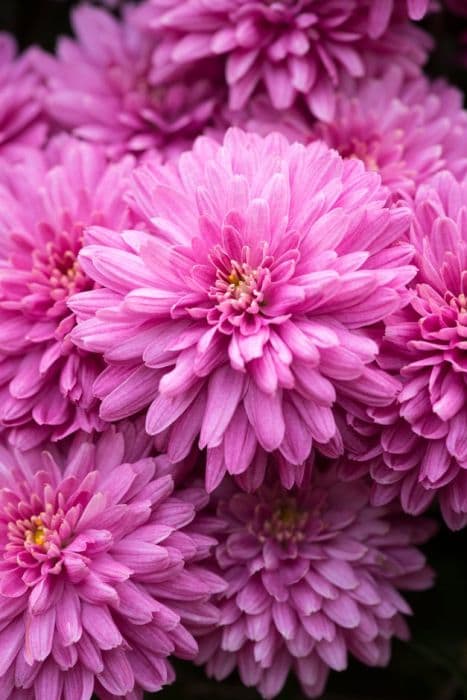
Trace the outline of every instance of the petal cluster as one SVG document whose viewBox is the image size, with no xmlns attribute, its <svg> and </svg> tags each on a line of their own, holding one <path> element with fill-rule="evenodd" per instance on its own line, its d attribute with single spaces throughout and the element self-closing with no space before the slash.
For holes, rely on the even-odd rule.
<svg viewBox="0 0 467 700">
<path fill-rule="evenodd" d="M 244 128 L 263 134 L 277 129 L 290 140 L 306 143 L 321 139 L 345 158 L 358 158 L 365 164 L 366 168 L 379 173 L 383 184 L 388 188 L 392 202 L 402 199 L 411 204 L 420 185 L 426 184 L 441 171 L 448 170 L 460 181 L 467 175 L 467 113 L 463 108 L 463 97 L 460 91 L 441 80 L 431 82 L 422 75 L 408 80 L 397 66 L 391 66 L 379 77 L 347 82 L 337 94 L 335 116 L 331 123 L 315 121 L 299 106 L 283 111 L 272 110 L 267 95 L 259 95 L 242 111 L 237 114 L 228 109 L 219 120 L 219 130 L 227 123 L 243 124 Z"/>
<path fill-rule="evenodd" d="M 282 470 L 284 483 L 293 484 L 298 467 L 308 458 L 313 445 L 337 456 L 344 446 L 333 413 L 334 405 L 351 398 L 372 406 L 387 406 L 398 391 L 399 383 L 372 364 L 379 350 L 377 326 L 391 309 L 395 311 L 408 302 L 406 285 L 415 273 L 410 264 L 413 249 L 403 241 L 408 232 L 409 214 L 403 207 L 389 209 L 378 175 L 367 172 L 358 160 L 345 160 L 322 144 L 292 145 L 277 133 L 265 138 L 230 129 L 222 146 L 205 137 L 197 141 L 192 152 L 183 154 L 177 163 L 139 168 L 134 177 L 130 195 L 136 213 L 145 218 L 148 231 L 119 232 L 93 226 L 79 259 L 84 272 L 113 296 L 111 305 L 100 290 L 77 294 L 69 303 L 80 321 L 71 336 L 82 350 L 101 353 L 109 366 L 93 386 L 102 401 L 101 418 L 112 422 L 146 409 L 146 429 L 174 463 L 186 457 L 196 440 L 200 448 L 208 448 L 207 485 L 211 491 L 226 473 L 249 476 L 251 488 L 262 483 L 268 452 L 275 452 L 286 465 Z"/>
<path fill-rule="evenodd" d="M 0 157 L 11 159 L 26 147 L 39 147 L 43 145 L 48 129 L 43 110 L 43 93 L 39 83 L 39 75 L 34 70 L 30 52 L 17 57 L 17 49 L 14 39 L 6 33 L 0 33 Z"/>
<path fill-rule="evenodd" d="M 122 21 L 117 20 L 105 10 L 84 5 L 74 10 L 71 21 L 77 39 L 63 38 L 58 43 L 56 57 L 42 55 L 39 62 L 47 83 L 46 105 L 53 120 L 62 128 L 69 129 L 78 137 L 94 143 L 103 144 L 112 157 L 119 157 L 127 151 L 138 155 L 153 150 L 168 155 L 190 147 L 193 139 L 209 121 L 222 93 L 212 72 L 202 71 L 195 75 L 187 71 L 175 80 L 162 84 L 155 81 L 151 67 L 151 57 L 155 42 L 133 24 L 131 8 L 126 7 Z"/>
<path fill-rule="evenodd" d="M 92 382 L 104 368 L 101 358 L 78 350 L 71 343 L 70 334 L 75 324 L 75 317 L 66 304 L 74 293 L 96 286 L 86 275 L 77 260 L 82 245 L 85 226 L 94 223 L 124 227 L 130 220 L 122 195 L 132 163 L 131 158 L 109 166 L 102 151 L 70 140 L 60 140 L 46 152 L 32 152 L 0 173 L 0 235 L 2 244 L 0 254 L 0 421 L 3 427 L 11 428 L 10 439 L 23 448 L 30 447 L 48 438 L 59 439 L 78 429 L 89 431 L 104 427 L 98 416 L 98 402 L 92 391 Z"/>
<path fill-rule="evenodd" d="M 364 418 L 351 426 L 361 437 L 361 442 L 353 442 L 354 457 L 364 466 L 366 462 L 374 480 L 373 501 L 377 504 L 387 503 L 397 498 L 408 513 L 420 514 L 438 497 L 445 521 L 454 530 L 467 525 L 467 447 L 465 426 L 467 418 L 466 388 L 467 374 L 466 354 L 467 322 L 467 185 L 458 183 L 450 173 L 439 174 L 430 186 L 421 187 L 415 201 L 415 216 L 410 237 L 416 250 L 417 275 L 410 305 L 387 320 L 386 339 L 382 361 L 401 377 L 403 388 L 392 406 L 368 411 L 374 422 Z M 348 475 L 360 471 L 349 464 L 346 470 Z"/>
<path fill-rule="evenodd" d="M 439 171 L 448 170 L 461 180 L 467 175 L 467 113 L 463 108 L 463 96 L 458 90 L 442 81 L 431 82 L 423 76 L 407 81 L 398 67 L 388 69 L 384 76 L 378 79 L 368 79 L 349 86 L 338 96 L 335 119 L 329 124 L 319 123 L 314 130 L 315 135 L 340 152 L 342 156 L 360 158 L 369 169 L 379 172 L 383 182 L 390 190 L 394 199 L 403 198 L 409 201 L 413 199 L 419 186 L 428 183 Z"/>
<path fill-rule="evenodd" d="M 191 633 L 216 620 L 217 612 L 207 601 L 210 595 L 223 589 L 222 580 L 205 570 L 199 562 L 206 557 L 214 540 L 196 528 L 195 515 L 207 499 L 202 490 L 193 488 L 175 492 L 171 477 L 160 473 L 155 459 L 142 456 L 130 463 L 132 447 L 124 442 L 131 432 L 112 429 L 96 441 L 81 433 L 69 445 L 43 452 L 11 453 L 2 448 L 2 468 L 0 474 L 0 639 L 2 654 L 0 665 L 0 693 L 2 698 L 38 698 L 79 700 L 95 694 L 103 699 L 120 697 L 142 699 L 144 690 L 156 691 L 173 679 L 174 673 L 166 657 L 174 654 L 182 658 L 193 658 L 198 648 Z"/>
<path fill-rule="evenodd" d="M 388 62 L 400 64 L 406 72 L 413 73 L 425 60 L 430 43 L 427 35 L 407 21 L 407 8 L 412 17 L 421 17 L 426 10 L 427 2 L 410 2 L 408 9 L 404 0 L 371 1 L 341 0 L 326 3 L 319 0 L 284 0 L 262 3 L 251 0 L 213 0 L 207 3 L 202 0 L 191 0 L 181 3 L 176 0 L 148 0 L 138 12 L 140 25 L 152 30 L 160 41 L 154 52 L 154 69 L 160 81 L 177 74 L 180 66 L 209 58 L 216 62 L 225 61 L 225 75 L 229 90 L 229 102 L 233 109 L 242 108 L 260 84 L 266 87 L 274 108 L 283 109 L 290 107 L 298 96 L 304 97 L 311 112 L 320 119 L 333 120 L 336 88 L 346 76 L 362 77 Z"/>
<path fill-rule="evenodd" d="M 435 76 L 449 68 L 449 42 L 443 40 L 424 71 L 435 37 L 454 27 L 452 11 L 464 15 L 467 0 L 72 0 L 61 4 L 65 31 L 52 54 L 35 45 L 19 54 L 13 38 L 0 32 L 0 700 L 143 700 L 176 679 L 172 659 L 192 660 L 220 682 L 233 671 L 267 700 L 280 694 L 290 675 L 300 683 L 303 697 L 322 697 L 330 672 L 346 670 L 350 656 L 371 667 L 389 664 L 393 638 L 408 640 L 410 607 L 402 592 L 428 589 L 434 577 L 420 548 L 437 528 L 423 513 L 433 506 L 451 530 L 467 527 L 467 114 L 460 91 Z"/>
<path fill-rule="evenodd" d="M 201 638 L 198 662 L 206 664 L 208 674 L 218 679 L 225 678 L 236 666 L 244 685 L 257 687 L 263 697 L 272 698 L 280 692 L 290 671 L 296 674 L 306 695 L 315 698 L 322 694 L 330 669 L 341 671 L 347 667 L 348 652 L 369 666 L 384 665 L 389 661 L 391 637 L 407 638 L 408 631 L 404 618 L 411 610 L 400 594 L 400 589 L 423 589 L 431 585 L 432 574 L 417 546 L 428 538 L 433 530 L 433 524 L 423 519 L 411 519 L 392 508 L 372 508 L 369 503 L 370 488 L 367 482 L 361 480 L 349 485 L 338 481 L 334 470 L 328 467 L 324 472 L 315 472 L 312 490 L 286 491 L 272 480 L 253 495 L 234 491 L 219 494 L 218 515 L 225 524 L 216 553 L 218 567 L 228 582 L 227 590 L 217 598 L 220 611 L 220 624 L 211 633 Z"/>
</svg>

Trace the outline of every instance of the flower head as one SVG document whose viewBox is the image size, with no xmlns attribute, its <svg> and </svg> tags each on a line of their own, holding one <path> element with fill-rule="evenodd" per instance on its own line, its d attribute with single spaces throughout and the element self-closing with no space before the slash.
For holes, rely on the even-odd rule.
<svg viewBox="0 0 467 700">
<path fill-rule="evenodd" d="M 379 173 L 393 200 L 402 198 L 411 203 L 419 186 L 428 183 L 439 171 L 448 170 L 461 180 L 467 173 L 467 113 L 463 108 L 463 96 L 458 90 L 442 81 L 431 82 L 421 75 L 408 81 L 397 66 L 392 66 L 381 77 L 347 82 L 337 94 L 335 115 L 332 123 L 316 122 L 302 109 L 295 107 L 283 112 L 272 110 L 267 97 L 262 95 L 252 100 L 247 109 L 237 114 L 231 111 L 226 112 L 224 118 L 228 122 L 242 123 L 250 130 L 265 134 L 277 129 L 291 140 L 309 143 L 318 138 L 337 150 L 345 158 L 357 158 L 363 161 L 366 167 Z"/>
<path fill-rule="evenodd" d="M 189 147 L 194 137 L 200 133 L 215 109 L 221 91 L 210 71 L 195 76 L 186 71 L 177 80 L 162 84 L 154 82 L 151 70 L 151 55 L 155 42 L 133 25 L 131 8 L 126 8 L 122 22 L 103 9 L 81 6 L 72 12 L 72 23 L 77 39 L 62 38 L 58 44 L 56 57 L 42 55 L 39 62 L 48 84 L 47 108 L 50 114 L 60 127 L 70 129 L 80 138 L 104 145 L 111 156 L 118 157 L 127 151 L 138 155 L 153 148 L 167 155 Z"/>
<path fill-rule="evenodd" d="M 406 71 L 413 74 L 424 61 L 430 42 L 426 34 L 408 22 L 405 0 L 376 2 L 364 0 L 337 0 L 329 3 L 318 0 L 282 0 L 275 2 L 257 2 L 253 0 L 213 0 L 207 3 L 202 0 L 148 0 L 137 12 L 141 25 L 154 31 L 159 40 L 154 51 L 155 73 L 159 80 L 165 80 L 178 72 L 183 65 L 209 57 L 213 63 L 220 64 L 224 56 L 226 63 L 226 79 L 229 86 L 230 106 L 234 109 L 242 108 L 260 84 L 264 84 L 275 108 L 288 109 L 299 95 L 303 95 L 312 113 L 327 121 L 333 118 L 336 88 L 345 76 L 362 77 L 389 61 L 398 63 Z M 411 16 L 423 14 L 426 2 L 411 2 Z"/>
<path fill-rule="evenodd" d="M 378 175 L 366 172 L 359 161 L 345 161 L 321 144 L 293 145 L 277 134 L 264 138 L 230 129 L 222 146 L 204 137 L 175 164 L 144 166 L 136 172 L 129 197 L 152 233 L 137 231 L 121 233 L 98 227 L 91 228 L 79 261 L 88 276 L 109 290 L 116 303 L 108 304 L 100 291 L 77 294 L 70 303 L 80 321 L 73 334 L 74 343 L 85 350 L 102 353 L 110 365 L 93 386 L 102 400 L 101 415 L 104 420 L 119 420 L 147 407 L 146 428 L 175 463 L 186 456 L 197 438 L 201 448 L 208 447 L 207 486 L 212 491 L 226 471 L 240 476 L 251 466 L 256 486 L 263 478 L 267 452 L 275 451 L 290 464 L 288 484 L 315 444 L 338 454 L 342 446 L 332 409 L 346 395 L 367 405 L 387 405 L 398 390 L 398 383 L 371 365 L 379 349 L 371 330 L 390 312 L 407 301 L 405 285 L 413 275 L 411 247 L 403 242 L 409 221 L 406 209 L 387 208 Z"/>
<path fill-rule="evenodd" d="M 207 499 L 200 488 L 174 492 L 172 478 L 159 473 L 154 458 L 139 458 L 130 464 L 123 434 L 112 428 L 95 442 L 81 433 L 65 447 L 46 452 L 10 453 L 3 450 L 0 477 L 0 607 L 2 658 L 0 664 L 1 697 L 41 697 L 46 690 L 48 699 L 89 700 L 94 691 L 98 697 L 142 697 L 142 690 L 156 691 L 175 678 L 167 658 L 170 654 L 192 659 L 198 648 L 190 632 L 217 620 L 216 610 L 206 600 L 224 586 L 219 578 L 203 569 L 199 561 L 206 557 L 214 540 L 204 534 L 201 520 L 197 530 L 195 515 Z"/>
<path fill-rule="evenodd" d="M 16 47 L 14 39 L 6 33 L 0 33 L 0 156 L 9 158 L 20 152 L 23 147 L 40 147 L 44 142 L 47 131 L 47 126 L 42 107 L 43 94 L 39 84 L 39 78 L 33 67 L 28 52 L 16 58 Z"/>
<path fill-rule="evenodd" d="M 429 186 L 421 187 L 415 200 L 415 216 L 411 234 L 419 270 L 415 283 L 413 299 L 408 307 L 388 318 L 386 330 L 388 345 L 383 356 L 402 377 L 404 385 L 396 404 L 388 409 L 370 411 L 376 422 L 383 426 L 380 438 L 383 459 L 372 465 L 371 472 L 376 482 L 375 497 L 379 502 L 400 496 L 403 507 L 409 512 L 419 514 L 438 495 L 445 521 L 456 530 L 467 523 L 467 448 L 465 427 L 467 419 L 467 362 L 466 358 L 467 312 L 467 184 L 459 184 L 450 173 L 442 173 Z"/>
<path fill-rule="evenodd" d="M 332 467 L 324 473 L 315 472 L 313 488 L 286 492 L 273 480 L 254 494 L 236 492 L 219 495 L 218 515 L 225 525 L 215 556 L 220 570 L 228 582 L 227 590 L 217 597 L 221 622 L 206 636 L 200 638 L 199 663 L 206 663 L 208 674 L 222 680 L 237 666 L 244 685 L 257 687 L 264 698 L 278 695 L 290 671 L 296 674 L 306 695 L 317 698 L 322 694 L 330 668 L 339 671 L 346 668 L 348 652 L 370 666 L 387 664 L 390 656 L 391 637 L 407 638 L 408 632 L 403 616 L 411 611 L 398 589 L 425 589 L 432 583 L 432 574 L 416 546 L 426 540 L 433 531 L 433 524 L 423 519 L 412 520 L 392 508 L 372 508 L 369 504 L 370 485 L 362 479 L 349 485 L 338 481 Z"/>
<path fill-rule="evenodd" d="M 78 262 L 85 226 L 95 222 L 122 227 L 131 221 L 121 195 L 132 164 L 131 158 L 109 167 L 103 153 L 97 148 L 67 140 L 59 141 L 52 154 L 35 152 L 1 172 L 0 179 L 0 235 L 2 243 L 0 266 L 0 418 L 2 425 L 14 429 L 10 437 L 25 449 L 47 438 L 58 439 L 78 429 L 89 431 L 104 427 L 98 416 L 98 403 L 92 393 L 92 383 L 103 367 L 101 358 L 78 350 L 71 344 L 70 333 L 76 321 L 67 304 L 69 297 L 77 292 L 94 288 L 94 282 L 88 278 Z M 59 161 L 50 166 L 50 158 Z"/>
<path fill-rule="evenodd" d="M 411 201 L 420 185 L 425 184 L 442 170 L 448 170 L 461 180 L 467 173 L 467 113 L 463 108 L 463 95 L 456 89 L 439 80 L 432 84 L 423 76 L 407 81 L 399 69 L 395 67 L 388 70 L 382 78 L 362 81 L 339 94 L 335 118 L 331 124 L 317 124 L 314 129 L 315 135 L 340 152 L 342 156 L 360 158 L 368 168 L 379 172 L 383 182 L 390 190 L 394 199 L 401 197 Z"/>
</svg>

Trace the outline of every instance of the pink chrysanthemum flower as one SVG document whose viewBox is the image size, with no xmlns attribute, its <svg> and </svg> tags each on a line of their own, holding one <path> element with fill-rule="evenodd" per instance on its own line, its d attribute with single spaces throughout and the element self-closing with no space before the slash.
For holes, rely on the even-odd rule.
<svg viewBox="0 0 467 700">
<path fill-rule="evenodd" d="M 259 96 L 239 115 L 230 111 L 225 113 L 225 121 L 242 122 L 249 129 L 265 135 L 273 129 L 278 130 L 292 140 L 308 143 L 318 138 L 337 150 L 345 158 L 360 158 L 368 169 L 378 171 L 383 183 L 390 190 L 393 201 L 402 198 L 411 202 L 418 187 L 426 183 L 437 173 L 447 169 L 461 180 L 467 173 L 467 113 L 463 108 L 463 96 L 458 90 L 442 81 L 432 83 L 422 76 L 407 81 L 398 67 L 392 67 L 385 71 L 383 77 L 348 82 L 337 95 L 335 118 L 332 123 L 314 122 L 303 110 L 296 108 L 282 112 L 272 110 L 267 96 Z"/>
<path fill-rule="evenodd" d="M 369 473 L 373 481 L 371 496 L 371 501 L 374 506 L 383 506 L 399 500 L 404 511 L 413 516 L 418 516 L 427 510 L 438 494 L 442 503 L 451 489 L 445 490 L 441 488 L 451 480 L 452 474 L 448 472 L 446 481 L 437 483 L 435 488 L 426 475 L 426 467 L 433 475 L 436 468 L 432 462 L 432 442 L 414 432 L 411 426 L 399 413 L 400 407 L 396 400 L 392 405 L 381 409 L 357 412 L 346 414 L 343 425 L 341 424 L 346 449 L 345 456 L 339 460 L 339 477 L 346 481 L 351 481 Z M 445 510 L 445 520 L 452 529 L 460 529 L 466 522 L 465 514 L 459 512 L 455 513 L 449 508 Z"/>
<path fill-rule="evenodd" d="M 59 41 L 55 58 L 44 54 L 38 62 L 47 80 L 48 88 L 47 106 L 50 113 L 60 127 L 72 130 L 75 135 L 83 139 L 105 145 L 110 155 L 120 157 L 125 151 L 139 154 L 151 149 L 161 150 L 168 155 L 190 147 L 194 137 L 199 134 L 212 115 L 221 93 L 216 81 L 209 78 L 210 73 L 206 71 L 194 75 L 187 72 L 176 80 L 166 84 L 155 83 L 151 71 L 151 55 L 155 42 L 134 26 L 130 7 L 124 14 L 123 20 L 119 21 L 103 9 L 81 6 L 73 11 L 71 20 L 77 39 L 63 38 Z"/>
<path fill-rule="evenodd" d="M 467 374 L 466 348 L 467 326 L 467 183 L 459 184 L 449 173 L 438 175 L 432 186 L 421 187 L 415 201 L 415 216 L 411 237 L 417 251 L 416 260 L 419 270 L 414 298 L 406 309 L 388 319 L 386 333 L 389 342 L 385 358 L 388 364 L 402 375 L 404 386 L 398 398 L 398 403 L 389 408 L 370 412 L 378 423 L 383 426 L 380 440 L 383 457 L 371 465 L 371 474 L 376 483 L 374 501 L 381 503 L 399 496 L 405 510 L 416 515 L 426 509 L 434 497 L 438 496 L 444 518 L 451 528 L 458 529 L 467 524 Z"/>
<path fill-rule="evenodd" d="M 108 167 L 104 154 L 95 147 L 66 140 L 55 145 L 53 159 L 59 158 L 59 162 L 49 168 L 47 153 L 31 153 L 22 161 L 2 170 L 0 177 L 0 236 L 2 247 L 0 253 L 0 423 L 12 429 L 11 439 L 25 449 L 47 438 L 58 439 L 78 429 L 88 431 L 104 427 L 98 416 L 98 402 L 92 393 L 93 381 L 103 368 L 102 358 L 78 350 L 71 344 L 70 333 L 76 320 L 66 303 L 73 293 L 94 287 L 94 282 L 87 278 L 77 260 L 86 225 L 101 223 L 123 228 L 130 223 L 127 205 L 123 202 L 122 193 L 132 165 L 132 158 Z"/>
<path fill-rule="evenodd" d="M 369 487 L 366 481 L 345 484 L 337 480 L 333 469 L 327 469 L 326 474 L 315 472 L 313 487 L 309 490 L 287 492 L 272 483 L 251 495 L 237 492 L 219 501 L 218 514 L 226 525 L 215 554 L 218 566 L 228 582 L 227 590 L 217 598 L 220 611 L 220 623 L 209 635 L 199 638 L 200 652 L 197 662 L 207 664 L 207 673 L 219 680 L 225 678 L 237 666 L 244 685 L 257 687 L 264 698 L 272 698 L 279 693 L 290 671 L 296 674 L 306 695 L 315 698 L 322 694 L 330 669 L 340 671 L 346 668 L 348 652 L 369 666 L 386 665 L 390 657 L 391 637 L 408 638 L 408 629 L 403 616 L 411 612 L 399 589 L 420 590 L 431 586 L 432 574 L 416 545 L 426 541 L 435 528 L 429 520 L 408 518 L 393 508 L 374 508 L 369 505 Z"/>
<path fill-rule="evenodd" d="M 422 76 L 406 82 L 402 73 L 396 67 L 388 70 L 381 79 L 360 81 L 357 87 L 338 96 L 335 118 L 331 124 L 317 124 L 314 130 L 315 135 L 340 152 L 342 156 L 360 158 L 368 168 L 379 172 L 383 182 L 391 191 L 393 198 L 401 197 L 411 201 L 419 186 L 426 183 L 437 173 L 447 169 L 461 180 L 467 173 L 467 113 L 463 108 L 463 95 L 455 88 L 442 81 L 432 83 Z"/>
<path fill-rule="evenodd" d="M 230 106 L 234 109 L 243 108 L 259 84 L 264 84 L 275 107 L 279 109 L 289 108 L 298 95 L 303 95 L 312 113 L 323 120 L 333 120 L 336 89 L 346 75 L 361 77 L 389 61 L 403 66 L 404 70 L 413 74 L 425 60 L 430 40 L 424 32 L 407 22 L 405 0 L 388 1 L 378 2 L 366 0 L 335 0 L 329 3 L 318 0 L 281 0 L 273 3 L 250 0 L 212 0 L 208 4 L 202 0 L 148 0 L 137 13 L 141 24 L 155 32 L 160 41 L 154 52 L 155 75 L 160 81 L 170 78 L 185 64 L 210 57 L 215 64 L 226 58 L 226 80 L 229 86 Z M 425 2 L 412 3 L 411 15 L 421 15 Z"/>
<path fill-rule="evenodd" d="M 307 459 L 314 443 L 339 454 L 341 444 L 332 409 L 339 396 L 351 396 L 369 406 L 387 405 L 398 390 L 398 382 L 371 366 L 379 347 L 370 333 L 373 326 L 406 301 L 406 282 L 412 278 L 411 247 L 402 241 L 408 234 L 409 211 L 385 207 L 386 194 L 377 175 L 366 171 L 358 160 L 345 160 L 322 144 L 292 145 L 277 133 L 264 139 L 232 128 L 221 146 L 209 138 L 199 138 L 192 152 L 183 154 L 177 163 L 138 169 L 130 192 L 135 208 L 153 232 L 118 232 L 92 227 L 79 261 L 86 274 L 116 297 L 110 305 L 100 291 L 77 295 L 70 305 L 82 321 L 72 337 L 83 350 L 102 353 L 110 366 L 95 383 L 95 391 L 103 400 L 100 414 L 104 420 L 119 420 L 147 407 L 146 428 L 174 462 L 182 460 L 198 437 L 200 448 L 208 447 L 207 488 L 212 491 L 226 471 L 242 475 L 250 466 L 257 473 L 256 485 L 262 481 L 267 453 L 278 450 L 280 458 L 297 467 Z M 286 482 L 294 482 L 292 465 Z"/>
<path fill-rule="evenodd" d="M 174 492 L 171 476 L 159 474 L 154 459 L 142 458 L 130 464 L 123 435 L 112 428 L 94 443 L 85 435 L 79 434 L 66 450 L 62 446 L 49 452 L 8 453 L 3 450 L 0 477 L 0 641 L 0 694 L 2 698 L 67 700 L 89 700 L 94 692 L 101 699 L 121 697 L 142 700 L 144 690 L 155 692 L 175 678 L 167 658 L 170 654 L 191 659 L 197 652 L 197 645 L 190 631 L 198 633 L 204 624 L 216 624 L 217 612 L 207 599 L 223 588 L 222 580 L 198 563 L 207 556 L 215 540 L 203 533 L 203 523 L 194 517 L 208 499 L 202 489 L 193 488 Z"/>
<path fill-rule="evenodd" d="M 42 110 L 42 91 L 39 84 L 38 75 L 33 71 L 29 53 L 16 58 L 16 46 L 13 38 L 4 33 L 0 33 L 0 156 L 9 158 L 17 153 L 24 147 L 40 147 L 44 142 L 47 131 L 47 127 Z"/>
</svg>

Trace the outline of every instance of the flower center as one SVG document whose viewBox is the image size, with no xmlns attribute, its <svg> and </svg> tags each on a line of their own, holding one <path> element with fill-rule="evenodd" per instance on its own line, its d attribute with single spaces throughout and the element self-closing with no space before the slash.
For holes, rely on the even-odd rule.
<svg viewBox="0 0 467 700">
<path fill-rule="evenodd" d="M 32 263 L 31 296 L 35 301 L 36 305 L 34 308 L 41 313 L 48 307 L 47 313 L 55 317 L 62 318 L 70 313 L 66 305 L 67 299 L 75 293 L 92 289 L 94 285 L 81 269 L 77 259 L 77 256 L 81 246 L 81 238 L 78 234 L 75 239 L 65 233 L 58 241 L 50 241 L 42 248 L 38 248 L 33 252 Z"/>
<path fill-rule="evenodd" d="M 279 543 L 298 542 L 304 540 L 304 534 L 303 530 L 309 518 L 309 514 L 300 510 L 294 497 L 284 497 L 275 504 L 273 511 L 270 517 L 264 521 L 262 529 L 259 535 L 259 540 L 274 539 Z"/>
<path fill-rule="evenodd" d="M 149 104 L 156 110 L 159 111 L 163 109 L 165 105 L 167 93 L 167 87 L 162 85 L 154 85 L 149 82 L 146 74 L 147 70 L 135 81 L 133 90 L 130 89 L 124 96 L 127 100 L 128 106 L 139 107 L 143 107 Z M 115 68 L 112 75 L 117 78 L 117 82 L 121 82 L 126 77 L 123 71 Z"/>
<path fill-rule="evenodd" d="M 374 143 L 361 140 L 355 137 L 352 137 L 349 143 L 340 145 L 336 148 L 343 158 L 351 158 L 358 159 L 364 162 L 367 170 L 378 171 L 379 167 L 375 150 Z"/>
<path fill-rule="evenodd" d="M 465 293 L 461 293 L 457 296 L 455 296 L 450 292 L 445 293 L 445 298 L 449 306 L 459 313 L 467 313 L 467 296 Z"/>
<path fill-rule="evenodd" d="M 11 520 L 8 526 L 8 537 L 9 543 L 6 548 L 9 553 L 8 558 L 17 556 L 21 551 L 41 560 L 44 554 L 57 556 L 64 543 L 63 537 L 69 537 L 70 532 L 62 527 L 65 519 L 64 511 L 60 508 L 56 510 L 49 503 L 44 511 L 37 515 L 32 515 L 23 519 Z"/>
<path fill-rule="evenodd" d="M 44 527 L 40 516 L 35 516 L 31 518 L 32 529 L 27 529 L 25 536 L 25 543 L 34 545 L 45 548 L 44 547 L 46 543 L 47 533 L 47 529 Z"/>
<path fill-rule="evenodd" d="M 222 269 L 217 269 L 215 286 L 213 293 L 217 300 L 219 309 L 225 312 L 228 308 L 240 311 L 247 311 L 251 313 L 258 313 L 264 300 L 263 283 L 266 277 L 265 270 L 260 268 L 254 268 L 247 263 L 239 263 L 236 261 L 231 261 L 232 268 L 228 272 Z"/>
<path fill-rule="evenodd" d="M 52 290 L 64 290 L 68 296 L 82 290 L 86 285 L 86 279 L 81 270 L 75 253 L 69 249 L 62 251 L 58 251 L 53 244 L 48 244 L 49 260 L 49 279 Z"/>
</svg>

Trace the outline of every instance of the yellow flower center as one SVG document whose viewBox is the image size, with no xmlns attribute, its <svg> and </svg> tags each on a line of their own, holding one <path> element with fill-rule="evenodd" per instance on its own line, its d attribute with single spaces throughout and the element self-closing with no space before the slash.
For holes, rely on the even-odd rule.
<svg viewBox="0 0 467 700">
<path fill-rule="evenodd" d="M 31 519 L 31 523 L 33 527 L 32 529 L 27 531 L 25 539 L 29 544 L 33 544 L 40 547 L 44 547 L 46 543 L 47 537 L 47 528 L 45 528 L 41 519 L 39 516 L 35 516 Z"/>
<path fill-rule="evenodd" d="M 229 283 L 234 285 L 237 286 L 240 282 L 240 278 L 236 272 L 234 271 L 233 271 L 228 275 L 227 279 Z"/>
<path fill-rule="evenodd" d="M 46 534 L 44 528 L 40 527 L 33 532 L 33 540 L 35 544 L 39 546 L 43 546 L 45 542 L 46 536 Z"/>
</svg>

